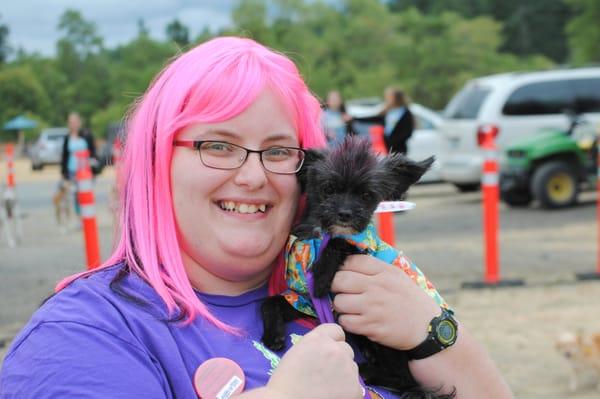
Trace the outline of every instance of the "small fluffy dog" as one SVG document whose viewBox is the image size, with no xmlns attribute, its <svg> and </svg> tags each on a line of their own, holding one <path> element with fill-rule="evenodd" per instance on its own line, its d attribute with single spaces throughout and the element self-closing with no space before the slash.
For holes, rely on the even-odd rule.
<svg viewBox="0 0 600 399">
<path fill-rule="evenodd" d="M 61 228 L 65 227 L 70 219 L 71 215 L 71 197 L 72 193 L 71 188 L 71 183 L 65 180 L 61 180 L 58 185 L 55 193 L 53 196 L 52 201 L 54 206 L 56 222 Z"/>
<path fill-rule="evenodd" d="M 14 190 L 3 185 L 0 188 L 0 224 L 3 228 L 6 239 L 10 247 L 15 247 L 20 240 L 22 235 L 19 217 L 20 217 L 17 199 Z"/>
<path fill-rule="evenodd" d="M 356 234 L 366 229 L 380 201 L 400 200 L 411 185 L 415 183 L 433 163 L 433 157 L 421 162 L 414 162 L 400 154 L 392 154 L 382 158 L 372 152 L 369 141 L 356 137 L 348 137 L 339 147 L 329 150 L 311 150 L 307 152 L 305 163 L 298 176 L 302 190 L 307 194 L 307 207 L 304 218 L 293 233 L 301 239 L 308 239 L 317 236 L 320 231 L 329 233 L 332 237 L 318 259 L 312 266 L 314 281 L 314 296 L 319 298 L 329 294 L 332 280 L 348 255 L 364 253 L 338 234 Z M 450 398 L 454 395 L 439 395 L 418 385 L 408 370 L 408 358 L 405 353 L 373 342 L 363 336 L 347 334 L 365 359 L 359 366 L 361 375 L 367 384 L 381 386 L 396 392 L 405 393 L 404 398 Z M 262 310 L 264 329 L 263 341 L 268 348 L 279 350 L 283 347 L 286 322 L 306 316 L 293 307 L 281 296 L 272 296 L 264 302 Z"/>
<path fill-rule="evenodd" d="M 597 389 L 600 390 L 600 333 L 592 334 L 588 336 L 584 336 L 580 333 L 564 332 L 557 337 L 555 345 L 556 349 L 562 356 L 566 358 L 571 367 L 571 371 L 569 385 L 570 390 L 573 392 L 578 389 L 578 379 L 581 374 L 586 372 L 586 370 L 594 371 L 597 382 Z"/>
</svg>

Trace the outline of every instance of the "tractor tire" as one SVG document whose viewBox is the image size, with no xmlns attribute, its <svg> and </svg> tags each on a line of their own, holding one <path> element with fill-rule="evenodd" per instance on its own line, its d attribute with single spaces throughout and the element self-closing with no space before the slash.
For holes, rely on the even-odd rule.
<svg viewBox="0 0 600 399">
<path fill-rule="evenodd" d="M 553 161 L 540 165 L 534 172 L 531 185 L 531 190 L 535 198 L 540 201 L 540 205 L 544 208 L 553 209 L 563 208 L 572 206 L 576 203 L 579 192 L 579 188 L 577 174 L 575 168 L 567 162 L 561 161 Z"/>
<path fill-rule="evenodd" d="M 534 198 L 528 190 L 524 190 L 512 189 L 514 190 L 505 191 L 501 192 L 501 199 L 508 205 L 512 207 L 525 207 L 529 205 Z"/>
</svg>

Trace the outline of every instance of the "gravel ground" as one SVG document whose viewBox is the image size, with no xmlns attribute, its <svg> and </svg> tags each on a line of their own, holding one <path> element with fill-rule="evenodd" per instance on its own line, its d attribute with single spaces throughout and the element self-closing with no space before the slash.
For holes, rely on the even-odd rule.
<svg viewBox="0 0 600 399">
<path fill-rule="evenodd" d="M 460 288 L 464 282 L 481 281 L 483 277 L 483 255 L 481 229 L 480 193 L 458 194 L 449 184 L 418 185 L 409 193 L 409 199 L 417 204 L 417 208 L 409 213 L 396 216 L 396 245 L 405 251 L 426 273 L 457 312 L 458 317 L 484 345 L 495 360 L 518 398 L 567 398 L 588 399 L 600 397 L 591 375 L 584 376 L 585 385 L 576 393 L 568 393 L 568 364 L 554 349 L 554 338 L 562 331 L 600 332 L 600 281 L 577 282 L 574 277 L 576 272 L 593 272 L 596 262 L 597 235 L 595 193 L 584 193 L 580 206 L 559 212 L 547 212 L 534 207 L 530 209 L 510 209 L 500 206 L 501 231 L 499 236 L 501 255 L 501 279 L 523 279 L 524 287 L 473 290 Z M 42 172 L 30 173 L 28 161 L 20 160 L 17 164 L 17 181 L 23 213 L 23 226 L 26 236 L 19 248 L 9 249 L 0 237 L 0 363 L 11 339 L 43 299 L 50 294 L 55 283 L 62 277 L 83 270 L 85 262 L 81 232 L 71 230 L 62 235 L 54 222 L 50 198 L 58 180 L 58 168 L 46 168 Z M 102 258 L 110 253 L 113 229 L 112 218 L 106 203 L 113 176 L 109 167 L 96 182 L 97 216 Z"/>
</svg>

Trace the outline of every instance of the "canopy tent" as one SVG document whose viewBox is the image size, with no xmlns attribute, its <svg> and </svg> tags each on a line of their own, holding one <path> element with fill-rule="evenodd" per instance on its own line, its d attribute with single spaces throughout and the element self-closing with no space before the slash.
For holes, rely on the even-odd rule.
<svg viewBox="0 0 600 399">
<path fill-rule="evenodd" d="M 37 126 L 37 122 L 26 117 L 22 115 L 18 115 L 20 116 L 15 117 L 4 124 L 3 129 L 6 130 L 22 130 L 34 128 Z"/>
<path fill-rule="evenodd" d="M 3 130 L 13 130 L 17 131 L 18 151 L 17 153 L 22 153 L 24 148 L 24 142 L 25 140 L 23 131 L 27 129 L 35 128 L 37 125 L 37 121 L 30 119 L 23 115 L 19 115 L 10 120 L 3 125 Z"/>
</svg>

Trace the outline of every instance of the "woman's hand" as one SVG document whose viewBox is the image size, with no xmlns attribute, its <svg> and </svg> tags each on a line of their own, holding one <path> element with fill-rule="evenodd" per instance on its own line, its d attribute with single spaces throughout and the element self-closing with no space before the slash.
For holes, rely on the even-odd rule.
<svg viewBox="0 0 600 399">
<path fill-rule="evenodd" d="M 308 333 L 283 356 L 279 365 L 273 374 L 266 388 L 270 394 L 266 397 L 279 397 L 291 399 L 298 398 L 328 399 L 333 398 L 358 399 L 363 397 L 358 375 L 358 368 L 353 359 L 354 355 L 352 349 L 345 341 L 345 334 L 339 326 L 334 324 L 322 324 Z"/>
<path fill-rule="evenodd" d="M 338 322 L 346 331 L 368 337 L 372 341 L 400 350 L 406 350 L 414 348 L 426 338 L 428 324 L 435 316 L 439 316 L 441 312 L 435 301 L 413 282 L 407 274 L 400 269 L 369 255 L 352 255 L 347 258 L 344 264 L 334 277 L 332 284 L 332 290 L 336 295 L 333 302 L 335 311 L 340 314 Z"/>
</svg>

